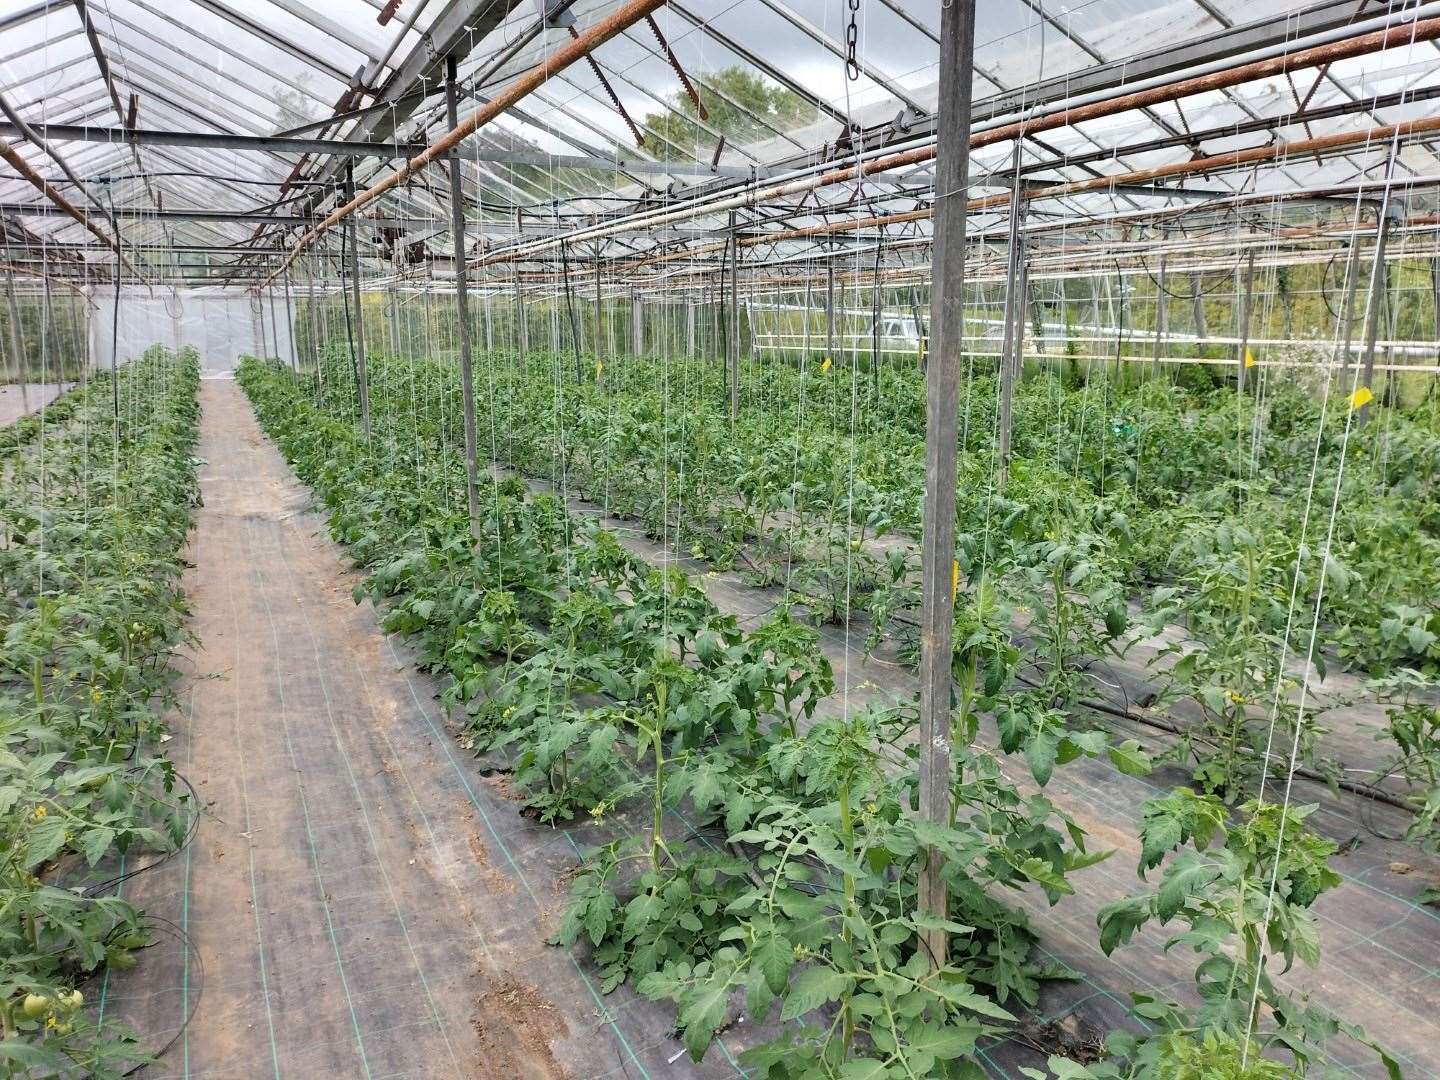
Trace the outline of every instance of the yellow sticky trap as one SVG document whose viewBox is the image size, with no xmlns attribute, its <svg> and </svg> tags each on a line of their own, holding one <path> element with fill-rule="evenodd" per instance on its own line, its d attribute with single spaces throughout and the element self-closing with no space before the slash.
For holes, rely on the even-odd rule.
<svg viewBox="0 0 1440 1080">
<path fill-rule="evenodd" d="M 1349 400 L 1351 409 L 1359 409 L 1373 400 L 1373 394 L 1369 387 L 1361 386 L 1350 395 Z"/>
<path fill-rule="evenodd" d="M 952 560 L 952 604 L 954 603 L 958 594 L 958 588 L 960 572 L 959 567 L 958 560 Z"/>
<path fill-rule="evenodd" d="M 1247 347 L 1244 354 L 1243 365 L 1247 369 L 1256 366 L 1256 360 L 1251 350 Z"/>
<path fill-rule="evenodd" d="M 832 366 L 832 360 L 828 355 L 823 361 L 820 369 L 822 373 L 828 373 Z"/>
<path fill-rule="evenodd" d="M 603 361 L 596 361 L 595 368 L 595 376 L 597 381 L 602 377 L 604 370 L 604 365 Z"/>
</svg>

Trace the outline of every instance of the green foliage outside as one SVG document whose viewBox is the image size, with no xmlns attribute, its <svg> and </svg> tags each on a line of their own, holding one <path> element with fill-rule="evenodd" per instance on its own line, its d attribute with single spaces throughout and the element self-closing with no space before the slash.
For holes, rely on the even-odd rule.
<svg viewBox="0 0 1440 1080">
<path fill-rule="evenodd" d="M 733 66 L 692 80 L 706 110 L 705 126 L 723 135 L 729 142 L 744 142 L 773 137 L 776 132 L 784 132 L 809 119 L 813 110 L 794 92 L 773 84 L 741 67 Z M 694 100 L 682 89 L 670 96 L 671 109 L 647 114 L 640 127 L 647 132 L 647 147 L 659 158 L 708 157 L 716 138 L 703 128 Z"/>
</svg>

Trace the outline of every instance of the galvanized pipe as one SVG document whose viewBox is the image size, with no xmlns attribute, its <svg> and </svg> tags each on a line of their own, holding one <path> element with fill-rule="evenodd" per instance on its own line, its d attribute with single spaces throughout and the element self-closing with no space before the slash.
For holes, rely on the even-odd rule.
<svg viewBox="0 0 1440 1080">
<path fill-rule="evenodd" d="M 451 226 L 455 264 L 456 299 L 462 391 L 462 401 L 465 450 L 467 506 L 471 536 L 478 541 L 481 535 L 478 482 L 477 444 L 470 317 L 466 265 L 466 227 L 460 158 L 457 150 L 449 155 L 449 180 L 451 211 Z M 447 119 L 453 128 L 458 125 L 457 83 L 457 63 L 453 57 L 447 60 L 445 91 Z"/>
</svg>

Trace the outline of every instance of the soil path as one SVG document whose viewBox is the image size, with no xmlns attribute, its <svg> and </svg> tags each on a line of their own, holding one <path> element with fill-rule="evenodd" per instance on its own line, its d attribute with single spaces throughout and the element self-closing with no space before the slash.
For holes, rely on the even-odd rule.
<svg viewBox="0 0 1440 1080">
<path fill-rule="evenodd" d="M 530 1080 L 610 1076 L 735 1075 L 733 1067 L 665 1069 L 677 1047 L 654 1007 L 622 993 L 601 1000 L 574 956 L 544 944 L 564 904 L 564 873 L 578 855 L 570 837 L 525 820 L 454 744 L 429 686 L 378 627 L 373 609 L 352 603 L 353 574 L 309 507 L 310 497 L 258 426 L 239 386 L 228 380 L 203 382 L 200 457 L 205 506 L 198 511 L 187 588 L 200 647 L 181 689 L 184 716 L 176 718 L 170 754 L 208 807 L 197 838 L 180 856 L 125 884 L 125 896 L 173 925 L 133 972 L 104 986 L 102 1008 L 131 1024 L 154 1049 L 176 1039 L 145 1075 L 157 1077 L 521 1077 Z"/>
<path fill-rule="evenodd" d="M 68 383 L 29 383 L 23 387 L 19 384 L 0 384 L 0 425 L 8 424 L 30 413 L 36 412 L 75 385 Z"/>
</svg>

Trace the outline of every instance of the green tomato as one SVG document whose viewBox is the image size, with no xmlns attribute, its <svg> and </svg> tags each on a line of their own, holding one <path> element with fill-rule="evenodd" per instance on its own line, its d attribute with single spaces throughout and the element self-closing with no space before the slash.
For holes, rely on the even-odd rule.
<svg viewBox="0 0 1440 1080">
<path fill-rule="evenodd" d="M 30 1019 L 39 1019 L 51 1011 L 52 1006 L 49 998 L 39 994 L 28 994 L 23 1001 L 22 1010 L 25 1016 Z"/>
</svg>

